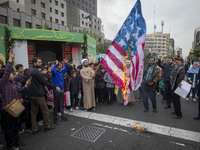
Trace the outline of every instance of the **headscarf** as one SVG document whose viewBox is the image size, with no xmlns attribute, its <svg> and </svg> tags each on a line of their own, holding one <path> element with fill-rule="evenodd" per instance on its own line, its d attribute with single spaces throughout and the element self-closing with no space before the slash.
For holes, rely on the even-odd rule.
<svg viewBox="0 0 200 150">
<path fill-rule="evenodd" d="M 84 62 L 89 60 L 85 59 L 83 59 L 81 62 L 82 66 Z"/>
<path fill-rule="evenodd" d="M 197 62 L 195 62 L 190 68 L 187 72 L 187 73 L 191 73 L 198 74 L 199 72 L 199 66 Z M 195 69 L 194 66 L 196 63 L 197 65 L 197 67 Z"/>
</svg>

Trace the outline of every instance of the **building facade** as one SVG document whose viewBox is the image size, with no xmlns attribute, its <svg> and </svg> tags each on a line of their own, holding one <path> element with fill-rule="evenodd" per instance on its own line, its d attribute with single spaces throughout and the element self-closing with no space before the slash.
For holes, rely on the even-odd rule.
<svg viewBox="0 0 200 150">
<path fill-rule="evenodd" d="M 84 11 L 89 14 L 92 15 L 97 16 L 97 0 L 64 0 L 67 2 L 75 5 L 80 9 L 83 11 Z"/>
<path fill-rule="evenodd" d="M 163 57 L 167 57 L 170 53 L 170 35 L 171 34 L 167 33 L 158 32 L 154 34 L 147 34 L 146 37 L 145 47 L 145 51 L 151 50 L 151 53 L 157 53 L 163 56 Z"/>
</svg>

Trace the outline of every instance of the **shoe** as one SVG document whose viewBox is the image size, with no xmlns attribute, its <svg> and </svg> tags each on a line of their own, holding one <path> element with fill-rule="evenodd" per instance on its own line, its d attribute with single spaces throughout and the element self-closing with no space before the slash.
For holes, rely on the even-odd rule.
<svg viewBox="0 0 200 150">
<path fill-rule="evenodd" d="M 46 131 L 50 131 L 56 129 L 56 127 L 51 125 L 50 124 L 49 128 L 44 128 L 45 133 Z"/>
<path fill-rule="evenodd" d="M 198 117 L 194 117 L 194 120 L 200 120 L 200 116 L 196 116 Z"/>
<path fill-rule="evenodd" d="M 60 111 L 59 113 L 57 113 L 58 116 L 62 116 L 61 115 Z"/>
<path fill-rule="evenodd" d="M 32 130 L 32 133 L 33 135 L 39 133 L 39 129 L 35 129 L 37 130 Z"/>
<path fill-rule="evenodd" d="M 20 147 L 14 146 L 12 148 L 8 148 L 8 150 L 22 150 L 24 148 Z"/>
<path fill-rule="evenodd" d="M 172 118 L 177 119 L 181 119 L 183 117 L 181 116 L 177 116 L 177 115 Z"/>
<path fill-rule="evenodd" d="M 25 129 L 25 132 L 31 133 L 34 132 L 30 129 Z"/>
<path fill-rule="evenodd" d="M 184 100 L 189 101 L 189 98 L 188 97 Z"/>
<path fill-rule="evenodd" d="M 174 112 L 170 113 L 173 114 L 177 114 Z"/>
<path fill-rule="evenodd" d="M 87 112 L 87 109 L 83 110 L 86 112 Z"/>
<path fill-rule="evenodd" d="M 60 118 L 64 121 L 69 121 L 70 119 L 70 118 L 63 116 Z"/>
<path fill-rule="evenodd" d="M 19 132 L 19 134 L 21 134 L 25 132 L 25 130 L 24 129 L 20 129 Z"/>
<path fill-rule="evenodd" d="M 168 109 L 172 107 L 170 106 L 167 106 L 163 108 Z"/>
<path fill-rule="evenodd" d="M 77 110 L 79 110 L 79 107 L 77 106 L 74 108 Z"/>
<path fill-rule="evenodd" d="M 5 148 L 4 147 L 4 146 L 1 142 L 0 146 L 0 150 Z"/>
<path fill-rule="evenodd" d="M 43 120 L 38 122 L 37 121 L 37 125 L 40 126 L 38 127 L 43 126 Z"/>
<path fill-rule="evenodd" d="M 64 110 L 64 114 L 67 114 L 67 112 L 68 111 Z"/>
<path fill-rule="evenodd" d="M 23 146 L 27 144 L 21 141 L 18 141 L 16 144 L 16 146 Z"/>
<path fill-rule="evenodd" d="M 153 112 L 156 113 L 158 112 L 157 109 L 153 109 Z"/>
<path fill-rule="evenodd" d="M 95 108 L 93 108 L 93 111 L 95 111 Z"/>
<path fill-rule="evenodd" d="M 144 112 L 148 112 L 148 109 L 145 109 Z"/>
<path fill-rule="evenodd" d="M 191 99 L 195 102 L 196 102 L 196 99 L 195 98 Z"/>
<path fill-rule="evenodd" d="M 54 121 L 54 125 L 61 125 L 58 121 Z"/>
<path fill-rule="evenodd" d="M 70 108 L 70 112 L 73 112 L 73 108 Z"/>
</svg>

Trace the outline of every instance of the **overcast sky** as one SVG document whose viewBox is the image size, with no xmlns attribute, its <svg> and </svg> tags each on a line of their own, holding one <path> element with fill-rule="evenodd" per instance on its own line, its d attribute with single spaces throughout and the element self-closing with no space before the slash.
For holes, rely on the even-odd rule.
<svg viewBox="0 0 200 150">
<path fill-rule="evenodd" d="M 192 47 L 192 42 L 194 39 L 194 32 L 195 28 L 200 27 L 200 0 L 141 0 L 143 15 L 146 21 L 147 27 L 147 33 L 153 33 L 154 29 L 153 30 L 154 22 L 154 3 L 155 5 L 156 14 L 155 17 L 155 22 L 157 26 L 157 31 L 161 31 L 161 23 L 162 19 L 165 23 L 164 28 L 164 33 L 171 33 L 171 38 L 174 38 L 175 42 L 175 46 L 181 47 L 183 49 L 183 53 L 184 57 L 188 55 L 189 51 Z M 107 39 L 113 40 L 117 33 L 120 28 L 133 7 L 136 1 L 137 0 L 98 0 L 98 17 L 102 18 L 102 23 L 104 26 L 104 32 Z"/>
</svg>

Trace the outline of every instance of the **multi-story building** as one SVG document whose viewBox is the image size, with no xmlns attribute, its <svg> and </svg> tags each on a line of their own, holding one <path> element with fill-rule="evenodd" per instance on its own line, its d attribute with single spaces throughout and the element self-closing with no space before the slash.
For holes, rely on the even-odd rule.
<svg viewBox="0 0 200 150">
<path fill-rule="evenodd" d="M 170 38 L 170 53 L 174 53 L 175 42 L 173 38 Z"/>
<path fill-rule="evenodd" d="M 196 48 L 200 43 L 200 27 L 199 27 L 195 29 L 194 36 L 194 44 L 193 48 L 196 49 Z"/>
<path fill-rule="evenodd" d="M 152 53 L 157 53 L 163 56 L 163 57 L 167 57 L 169 55 L 170 51 L 170 35 L 171 34 L 167 33 L 158 32 L 153 34 L 148 34 L 146 35 L 145 50 L 146 52 L 150 48 Z"/>
<path fill-rule="evenodd" d="M 64 0 L 75 5 L 80 9 L 91 15 L 97 16 L 97 0 Z"/>
</svg>

